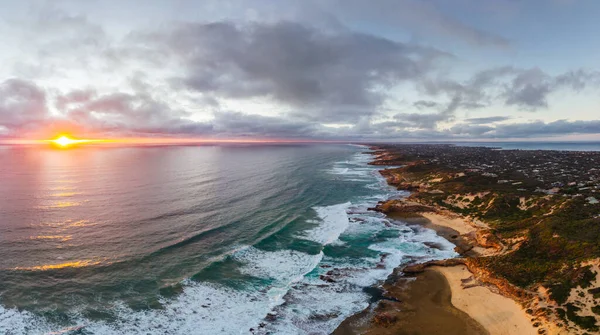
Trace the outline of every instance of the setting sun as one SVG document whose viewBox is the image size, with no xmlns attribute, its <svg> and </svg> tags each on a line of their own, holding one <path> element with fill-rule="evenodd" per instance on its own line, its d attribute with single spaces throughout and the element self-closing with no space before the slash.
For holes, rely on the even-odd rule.
<svg viewBox="0 0 600 335">
<path fill-rule="evenodd" d="M 61 135 L 53 139 L 47 141 L 54 145 L 60 148 L 67 148 L 75 145 L 88 143 L 93 142 L 100 142 L 101 140 L 80 139 L 76 139 L 72 138 L 67 135 Z"/>
<path fill-rule="evenodd" d="M 57 144 L 62 147 L 65 147 L 78 142 L 76 141 L 78 140 L 74 140 L 66 136 L 62 136 L 58 138 L 54 140 L 53 139 L 53 143 Z"/>
</svg>

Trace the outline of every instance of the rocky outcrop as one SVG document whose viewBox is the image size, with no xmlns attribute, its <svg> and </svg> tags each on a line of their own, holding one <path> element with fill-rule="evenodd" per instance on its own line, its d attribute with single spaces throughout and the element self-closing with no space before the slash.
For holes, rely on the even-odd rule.
<svg viewBox="0 0 600 335">
<path fill-rule="evenodd" d="M 442 266 L 446 267 L 449 266 L 466 265 L 468 259 L 462 258 L 451 258 L 453 259 L 438 260 L 434 260 L 423 263 L 409 265 L 403 268 L 402 272 L 406 274 L 413 274 L 420 273 L 424 271 L 429 267 L 434 266 Z"/>
<path fill-rule="evenodd" d="M 475 239 L 477 244 L 484 248 L 492 248 L 498 251 L 498 252 L 502 251 L 505 247 L 498 237 L 493 234 L 488 230 L 478 230 L 475 235 Z"/>
<path fill-rule="evenodd" d="M 415 214 L 429 212 L 435 212 L 436 210 L 432 207 L 414 203 L 409 203 L 403 200 L 390 200 L 386 201 L 381 201 L 373 208 L 368 209 L 388 214 L 394 213 L 395 214 Z"/>
</svg>

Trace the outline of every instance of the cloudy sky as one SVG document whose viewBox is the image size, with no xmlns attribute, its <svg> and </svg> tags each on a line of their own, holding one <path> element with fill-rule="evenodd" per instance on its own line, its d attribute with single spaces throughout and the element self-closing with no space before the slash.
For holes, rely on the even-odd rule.
<svg viewBox="0 0 600 335">
<path fill-rule="evenodd" d="M 92 0 L 0 1 L 0 45 L 0 138 L 47 138 L 64 131 L 80 137 L 147 137 L 320 140 L 478 140 L 537 139 L 600 140 L 600 19 L 600 2 L 593 0 L 311 0 L 204 0 Z"/>
</svg>

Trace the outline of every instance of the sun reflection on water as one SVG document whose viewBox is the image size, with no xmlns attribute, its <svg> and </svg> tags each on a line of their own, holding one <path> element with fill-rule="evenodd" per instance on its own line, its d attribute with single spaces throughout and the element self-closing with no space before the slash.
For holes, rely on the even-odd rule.
<svg viewBox="0 0 600 335">
<path fill-rule="evenodd" d="M 31 236 L 30 239 L 33 240 L 57 240 L 63 242 L 68 241 L 72 239 L 72 235 L 39 235 L 37 236 Z"/>
<path fill-rule="evenodd" d="M 38 206 L 39 209 L 55 209 L 73 207 L 82 205 L 81 204 L 81 202 L 67 201 L 58 201 L 51 204 Z"/>
<path fill-rule="evenodd" d="M 42 265 L 27 267 L 16 267 L 11 270 L 24 271 L 43 271 L 60 269 L 69 268 L 77 268 L 93 266 L 98 265 L 104 262 L 97 260 L 77 260 L 79 261 L 74 261 L 56 264 L 50 264 Z"/>
<path fill-rule="evenodd" d="M 82 192 L 63 192 L 59 193 L 55 193 L 49 195 L 52 197 L 71 197 L 82 194 L 80 193 Z"/>
</svg>

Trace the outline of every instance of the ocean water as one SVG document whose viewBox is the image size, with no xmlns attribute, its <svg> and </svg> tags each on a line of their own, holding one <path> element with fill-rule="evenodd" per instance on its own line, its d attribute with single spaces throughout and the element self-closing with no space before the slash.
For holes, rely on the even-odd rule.
<svg viewBox="0 0 600 335">
<path fill-rule="evenodd" d="M 499 148 L 507 150 L 515 149 L 524 150 L 547 150 L 570 151 L 600 151 L 600 142 L 588 141 L 566 141 L 562 142 L 548 141 L 519 141 L 517 142 L 454 142 L 453 144 L 460 146 L 478 146 Z"/>
<path fill-rule="evenodd" d="M 244 146 L 133 147 L 113 148 L 91 147 L 68 150 L 0 146 L 0 319 L 0 334 L 328 334 L 347 317 L 365 308 L 371 298 L 366 289 L 386 278 L 396 266 L 412 261 L 454 257 L 453 245 L 430 230 L 393 221 L 367 208 L 386 198 L 406 195 L 387 186 L 375 167 L 367 165 L 371 157 L 364 147 L 344 145 L 250 145 Z M 427 242 L 434 242 L 442 248 L 431 248 Z"/>
</svg>

